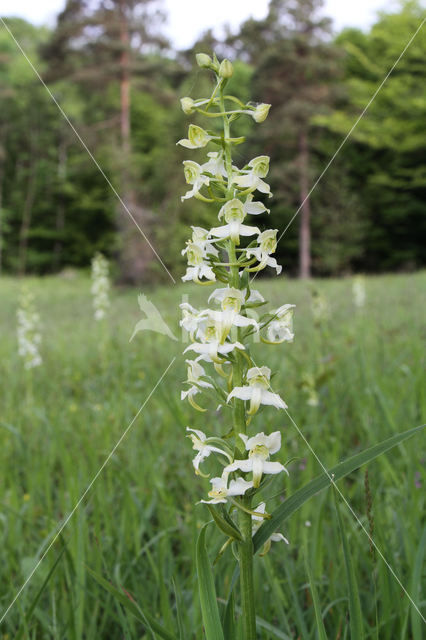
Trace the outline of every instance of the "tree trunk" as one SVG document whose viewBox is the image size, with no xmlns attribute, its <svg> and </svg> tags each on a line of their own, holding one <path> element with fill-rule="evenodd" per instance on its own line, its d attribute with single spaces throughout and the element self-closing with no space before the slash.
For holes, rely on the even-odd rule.
<svg viewBox="0 0 426 640">
<path fill-rule="evenodd" d="M 309 156 L 308 143 L 306 131 L 303 130 L 299 137 L 299 176 L 300 198 L 301 205 L 300 214 L 299 241 L 299 272 L 300 278 L 309 278 L 311 275 L 311 240 L 310 217 L 309 182 Z"/>
<path fill-rule="evenodd" d="M 56 219 L 56 228 L 57 236 L 54 244 L 53 259 L 53 270 L 57 271 L 61 265 L 61 256 L 63 248 L 63 233 L 65 225 L 65 206 L 63 190 L 67 171 L 67 148 L 64 133 L 61 131 L 58 152 L 58 186 L 60 190 L 59 200 L 57 204 Z"/>
<path fill-rule="evenodd" d="M 3 188 L 4 166 L 5 162 L 4 162 L 6 151 L 5 152 L 6 136 L 6 127 L 3 127 L 0 131 L 0 275 L 2 271 L 3 257 L 3 216 L 2 206 L 3 202 Z"/>
<path fill-rule="evenodd" d="M 126 11 L 127 0 L 119 0 L 119 15 L 121 51 L 119 60 L 120 74 L 120 124 L 121 146 L 121 196 L 125 206 L 120 205 L 118 213 L 118 226 L 120 233 L 121 245 L 119 263 L 120 261 L 121 280 L 135 284 L 149 279 L 149 267 L 153 258 L 153 251 L 137 227 L 135 221 L 145 235 L 149 237 L 150 212 L 143 207 L 138 206 L 135 191 L 132 184 L 131 159 L 131 135 L 130 112 L 131 102 L 130 47 L 129 18 Z"/>
<path fill-rule="evenodd" d="M 26 271 L 27 261 L 28 237 L 30 228 L 35 194 L 35 165 L 33 159 L 33 153 L 31 150 L 31 155 L 26 195 L 23 210 L 21 226 L 19 236 L 19 261 L 18 274 L 21 276 L 25 275 Z"/>
</svg>

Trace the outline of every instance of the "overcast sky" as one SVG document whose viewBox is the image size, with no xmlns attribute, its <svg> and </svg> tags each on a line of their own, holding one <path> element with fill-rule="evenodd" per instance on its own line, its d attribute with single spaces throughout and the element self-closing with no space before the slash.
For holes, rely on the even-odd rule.
<svg viewBox="0 0 426 640">
<path fill-rule="evenodd" d="M 177 48 L 189 47 L 203 30 L 213 26 L 220 34 L 220 26 L 227 23 L 235 27 L 248 17 L 263 18 L 266 14 L 269 0 L 162 0 L 169 16 L 165 30 Z M 325 0 L 325 11 L 327 15 L 333 18 L 336 31 L 345 26 L 354 26 L 366 28 L 374 22 L 377 10 L 384 9 L 390 10 L 398 4 L 395 0 L 357 0 L 353 2 L 346 0 Z M 0 0 L 0 16 L 19 16 L 37 24 L 53 24 L 55 17 L 65 4 L 65 0 Z"/>
</svg>

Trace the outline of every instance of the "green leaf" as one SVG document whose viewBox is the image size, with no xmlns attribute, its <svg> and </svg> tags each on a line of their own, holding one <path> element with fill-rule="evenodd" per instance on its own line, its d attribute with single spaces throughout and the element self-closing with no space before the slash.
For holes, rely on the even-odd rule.
<svg viewBox="0 0 426 640">
<path fill-rule="evenodd" d="M 318 635 L 319 640 L 327 640 L 327 637 L 322 617 L 319 599 L 318 594 L 314 580 L 311 571 L 309 564 L 305 557 L 305 562 L 306 570 L 308 575 L 314 608 L 317 627 Z"/>
<path fill-rule="evenodd" d="M 242 541 L 242 537 L 240 531 L 230 518 L 225 519 L 219 512 L 219 510 L 215 509 L 212 505 L 206 504 L 216 524 L 222 532 L 226 534 L 227 536 L 239 541 Z"/>
<path fill-rule="evenodd" d="M 24 620 L 21 624 L 16 636 L 15 635 L 15 640 L 20 640 L 23 636 L 26 630 L 26 627 L 44 590 L 57 567 L 60 561 L 65 550 L 65 547 L 63 547 L 58 555 L 58 556 L 48 573 L 35 597 L 27 611 Z"/>
<path fill-rule="evenodd" d="M 206 528 L 211 523 L 207 523 L 202 528 L 198 537 L 196 548 L 196 563 L 202 616 L 205 632 L 206 640 L 224 640 L 223 632 L 218 607 L 214 582 L 212 570 L 205 544 L 205 538 Z"/>
<path fill-rule="evenodd" d="M 264 522 L 253 538 L 254 550 L 255 552 L 259 551 L 272 534 L 276 532 L 283 522 L 315 494 L 331 485 L 329 476 L 332 476 L 335 482 L 394 447 L 418 432 L 424 429 L 425 425 L 421 425 L 396 435 L 353 456 L 335 466 L 328 471 L 328 475 L 324 473 L 313 480 L 297 491 L 273 512 L 271 519 Z"/>
<path fill-rule="evenodd" d="M 95 572 L 88 566 L 87 569 L 94 579 L 106 590 L 128 611 L 141 622 L 146 626 L 148 626 L 164 640 L 177 640 L 176 636 L 173 635 L 162 626 L 157 621 L 154 617 L 142 611 L 138 605 L 127 595 L 120 591 L 109 582 Z"/>
<path fill-rule="evenodd" d="M 344 531 L 340 510 L 338 503 L 336 491 L 334 490 L 334 496 L 340 533 L 342 541 L 347 578 L 349 606 L 351 640 L 364 640 L 364 633 L 361 608 L 358 587 L 357 583 L 351 555 L 346 535 Z"/>
<path fill-rule="evenodd" d="M 415 603 L 420 603 L 421 593 L 422 575 L 423 565 L 426 543 L 426 526 L 425 526 L 417 551 L 414 563 L 414 567 L 412 579 L 411 595 Z M 422 629 L 421 617 L 415 607 L 411 605 L 411 621 L 413 637 L 414 640 L 421 640 L 422 636 L 421 627 Z"/>
<path fill-rule="evenodd" d="M 230 594 L 226 607 L 224 615 L 223 627 L 225 640 L 235 640 L 237 631 L 236 627 L 235 612 L 235 599 L 233 591 Z"/>
</svg>

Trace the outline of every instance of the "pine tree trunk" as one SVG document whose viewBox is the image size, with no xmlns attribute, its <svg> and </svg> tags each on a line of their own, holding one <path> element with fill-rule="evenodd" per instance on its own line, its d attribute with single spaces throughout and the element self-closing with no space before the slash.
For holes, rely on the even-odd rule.
<svg viewBox="0 0 426 640">
<path fill-rule="evenodd" d="M 61 264 L 61 258 L 63 247 L 63 242 L 62 238 L 65 225 L 65 205 L 63 191 L 67 170 L 67 153 L 66 142 L 64 138 L 63 132 L 61 132 L 61 137 L 58 150 L 58 179 L 60 191 L 59 201 L 57 205 L 56 218 L 56 227 L 57 237 L 54 244 L 53 261 L 53 267 L 54 271 L 58 270 Z"/>
<path fill-rule="evenodd" d="M 6 131 L 6 127 L 3 127 L 0 131 L 0 275 L 2 271 L 3 261 L 3 226 L 4 228 L 2 207 L 3 201 L 3 189 L 4 167 L 5 149 Z"/>
<path fill-rule="evenodd" d="M 300 278 L 309 278 L 311 275 L 311 239 L 310 218 L 311 214 L 310 210 L 309 189 L 309 158 L 308 141 L 306 131 L 302 130 L 299 139 L 299 176 L 300 198 L 301 205 L 300 214 L 299 241 L 299 272 Z"/>
<path fill-rule="evenodd" d="M 26 195 L 23 210 L 21 226 L 19 236 L 19 261 L 18 272 L 21 277 L 26 274 L 27 260 L 28 238 L 31 225 L 32 215 L 35 193 L 35 165 L 32 150 L 31 155 Z"/>
<path fill-rule="evenodd" d="M 131 159 L 131 134 L 130 111 L 131 104 L 130 45 L 129 20 L 126 10 L 127 0 L 119 0 L 120 41 L 121 49 L 119 62 L 120 70 L 120 123 L 121 145 L 121 196 L 126 208 L 120 205 L 118 213 L 118 226 L 120 233 L 121 247 L 119 260 L 122 281 L 135 284 L 149 279 L 149 267 L 153 258 L 152 250 L 129 214 L 130 212 L 145 235 L 149 238 L 149 212 L 137 204 L 137 199 L 132 182 Z"/>
</svg>

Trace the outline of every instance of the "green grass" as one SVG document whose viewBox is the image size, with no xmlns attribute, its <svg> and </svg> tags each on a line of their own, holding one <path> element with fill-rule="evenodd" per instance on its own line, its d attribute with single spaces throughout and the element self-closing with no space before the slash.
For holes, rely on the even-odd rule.
<svg viewBox="0 0 426 640">
<path fill-rule="evenodd" d="M 139 317 L 135 290 L 114 290 L 110 316 L 102 328 L 93 321 L 89 280 L 82 276 L 25 280 L 35 295 L 42 322 L 44 365 L 28 375 L 17 355 L 15 320 L 20 281 L 6 278 L 0 279 L 0 371 L 1 375 L 0 436 L 0 618 L 50 542 L 61 522 L 67 517 L 175 355 L 177 359 L 0 626 L 0 638 L 15 638 L 20 627 L 23 639 L 111 640 L 161 637 L 150 624 L 143 625 L 144 611 L 174 634 L 189 640 L 203 638 L 195 564 L 195 542 L 202 524 L 211 519 L 206 507 L 195 503 L 207 493 L 208 481 L 193 475 L 191 442 L 184 437 L 186 425 L 220 434 L 228 430 L 227 412 L 199 414 L 180 401 L 181 383 L 186 377 L 181 341 L 142 331 L 129 345 L 129 338 Z M 287 402 L 292 417 L 326 468 L 401 431 L 425 422 L 426 407 L 423 353 L 425 273 L 367 278 L 367 307 L 358 313 L 352 305 L 351 279 L 309 282 L 258 279 L 257 286 L 276 305 L 295 302 L 295 343 L 276 346 L 254 345 L 254 358 L 277 372 L 272 385 Z M 292 544 L 273 544 L 268 557 L 257 557 L 255 566 L 260 638 L 316 638 L 319 605 L 328 639 L 350 639 L 347 569 L 332 493 L 326 490 L 309 501 L 286 522 L 283 532 Z M 375 542 L 415 601 L 422 606 L 421 585 L 425 538 L 422 534 L 425 476 L 424 436 L 418 435 L 368 465 Z M 422 640 L 423 622 L 380 557 L 371 555 L 368 539 L 339 498 L 341 519 L 359 593 L 365 637 L 383 640 Z M 290 478 L 277 477 L 269 492 L 276 506 L 322 470 L 285 413 L 267 409 L 252 422 L 259 431 L 283 430 L 282 462 L 289 461 Z M 196 307 L 211 289 L 179 285 L 146 291 L 176 335 L 180 337 L 178 305 L 184 293 Z M 368 529 L 363 468 L 337 484 Z M 236 561 L 229 549 L 214 568 L 219 601 L 226 600 Z M 132 596 L 140 612 L 139 619 L 93 578 L 87 567 Z M 311 311 L 312 286 L 329 300 L 330 317 L 321 327 L 315 327 Z M 319 406 L 310 407 L 301 381 L 308 374 L 318 381 Z M 225 538 L 210 526 L 206 538 L 212 561 Z M 316 593 L 316 614 L 311 594 Z"/>
</svg>

